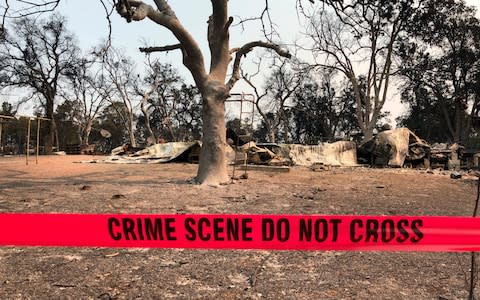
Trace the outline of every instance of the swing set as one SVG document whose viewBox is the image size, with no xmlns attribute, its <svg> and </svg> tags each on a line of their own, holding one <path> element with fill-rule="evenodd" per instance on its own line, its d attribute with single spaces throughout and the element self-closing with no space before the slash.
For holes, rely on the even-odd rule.
<svg viewBox="0 0 480 300">
<path fill-rule="evenodd" d="M 3 126 L 3 121 L 8 119 L 13 120 L 22 118 L 26 118 L 27 120 L 26 146 L 26 152 L 25 150 L 26 158 L 26 165 L 30 164 L 29 163 L 30 142 L 31 132 L 31 121 L 36 119 L 37 123 L 36 142 L 36 164 L 38 164 L 39 151 L 40 145 L 40 131 L 41 121 L 50 121 L 51 119 L 36 116 L 36 117 L 21 115 L 17 115 L 16 117 L 12 116 L 0 115 L 0 145 L 2 140 Z"/>
</svg>

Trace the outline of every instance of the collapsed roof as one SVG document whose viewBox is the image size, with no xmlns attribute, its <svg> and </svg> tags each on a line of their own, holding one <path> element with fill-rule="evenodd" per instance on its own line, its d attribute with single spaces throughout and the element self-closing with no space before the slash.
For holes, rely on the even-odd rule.
<svg viewBox="0 0 480 300">
<path fill-rule="evenodd" d="M 407 128 L 396 128 L 398 129 L 389 130 L 381 132 L 372 139 L 366 142 L 359 147 L 359 155 L 364 158 L 369 157 L 369 163 L 376 165 L 387 165 L 393 167 L 402 167 L 406 160 L 411 161 L 420 160 L 427 157 L 430 151 L 430 145 L 420 138 Z"/>
</svg>

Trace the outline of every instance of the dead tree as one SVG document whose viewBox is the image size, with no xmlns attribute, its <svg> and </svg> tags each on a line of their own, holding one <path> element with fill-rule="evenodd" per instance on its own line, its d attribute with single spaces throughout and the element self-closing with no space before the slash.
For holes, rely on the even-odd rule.
<svg viewBox="0 0 480 300">
<path fill-rule="evenodd" d="M 140 103 L 140 107 L 145 119 L 145 124 L 147 131 L 148 136 L 147 137 L 147 146 L 155 144 L 157 140 L 153 131 L 150 124 L 150 114 L 148 104 L 148 102 L 151 96 L 158 88 L 160 84 L 160 79 L 159 81 L 157 69 L 154 62 L 153 64 L 148 56 L 147 66 L 149 74 L 143 80 L 148 86 L 145 88 L 136 87 L 137 92 L 142 98 Z"/>
<path fill-rule="evenodd" d="M 290 68 L 286 61 L 282 61 L 279 66 L 273 66 L 273 70 L 267 79 L 263 89 L 259 89 L 254 82 L 254 78 L 259 72 L 252 75 L 242 74 L 243 79 L 253 90 L 256 97 L 255 103 L 257 110 L 262 118 L 266 128 L 269 142 L 275 143 L 278 130 L 283 127 L 283 142 L 286 143 L 288 139 L 289 127 L 288 105 L 295 93 L 301 85 L 307 72 L 295 72 Z M 260 70 L 261 62 L 258 65 L 258 70 Z"/>
<path fill-rule="evenodd" d="M 169 30 L 178 40 L 178 44 L 155 47 L 142 48 L 139 50 L 146 53 L 178 50 L 183 53 L 183 64 L 190 72 L 202 96 L 203 134 L 201 155 L 196 180 L 203 184 L 217 185 L 228 181 L 228 177 L 225 150 L 226 146 L 225 123 L 225 101 L 229 96 L 231 90 L 240 77 L 240 67 L 242 58 L 255 48 L 260 47 L 270 49 L 285 57 L 290 57 L 289 52 L 274 44 L 268 42 L 258 41 L 251 42 L 237 48 L 230 48 L 230 27 L 234 19 L 228 15 L 228 0 L 212 0 L 212 13 L 208 20 L 208 31 L 207 35 L 211 56 L 209 72 L 206 68 L 204 56 L 197 41 L 178 19 L 166 0 L 154 0 L 154 6 L 135 0 L 123 0 L 116 3 L 117 12 L 129 22 L 148 19 Z M 233 59 L 232 75 L 227 79 L 228 68 Z"/>
<path fill-rule="evenodd" d="M 136 75 L 131 72 L 135 69 L 134 64 L 129 58 L 124 56 L 116 49 L 109 47 L 103 58 L 103 69 L 105 73 L 107 84 L 104 86 L 112 86 L 107 90 L 103 90 L 103 96 L 112 104 L 113 104 L 119 101 L 123 104 L 124 109 L 116 109 L 119 105 L 113 105 L 117 112 L 119 118 L 121 118 L 126 129 L 129 135 L 129 140 L 132 147 L 137 147 L 137 144 L 134 133 L 135 129 L 135 111 L 134 113 L 136 97 L 135 87 L 137 84 L 138 79 Z"/>
<path fill-rule="evenodd" d="M 54 116 L 54 110 L 56 98 L 61 87 L 61 82 L 72 68 L 78 53 L 78 49 L 72 34 L 66 30 L 65 19 L 58 15 L 54 15 L 48 20 L 39 20 L 31 18 L 23 18 L 16 20 L 12 28 L 13 35 L 7 31 L 4 42 L 0 44 L 0 61 L 2 61 L 0 72 L 0 77 L 5 79 L 2 85 L 19 88 L 26 88 L 32 95 L 26 99 L 38 98 L 47 118 L 51 120 L 47 128 L 47 137 L 45 144 L 47 153 L 51 152 L 56 133 L 56 124 Z"/>
<path fill-rule="evenodd" d="M 410 0 L 403 0 L 395 2 L 381 1 L 362 1 L 356 0 L 342 1 L 326 0 L 329 10 L 321 8 L 312 14 L 305 14 L 308 23 L 307 36 L 311 44 L 303 49 L 313 53 L 315 61 L 314 66 L 323 69 L 336 70 L 345 76 L 350 82 L 354 90 L 356 101 L 356 118 L 364 136 L 364 140 L 369 140 L 380 116 L 387 97 L 392 75 L 395 73 L 394 67 L 394 52 L 403 32 L 414 9 L 414 2 Z M 366 88 L 363 92 L 358 78 L 362 73 L 365 69 Z"/>
<path fill-rule="evenodd" d="M 80 132 L 80 141 L 82 145 L 88 145 L 91 132 L 93 128 L 94 122 L 105 105 L 107 100 L 106 94 L 110 94 L 112 89 L 111 84 L 107 82 L 106 78 L 103 73 L 93 58 L 89 59 L 82 58 L 77 61 L 74 68 L 67 74 L 69 84 L 69 88 L 62 92 L 62 96 L 67 99 L 73 100 L 78 106 L 78 112 L 73 122 L 79 126 Z"/>
</svg>

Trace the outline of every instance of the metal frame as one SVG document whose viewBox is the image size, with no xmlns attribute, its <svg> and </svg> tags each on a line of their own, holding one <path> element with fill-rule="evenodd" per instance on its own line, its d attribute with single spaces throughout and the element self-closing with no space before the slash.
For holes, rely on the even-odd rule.
<svg viewBox="0 0 480 300">
<path fill-rule="evenodd" d="M 28 122 L 27 128 L 26 145 L 26 165 L 28 165 L 30 145 L 31 121 L 32 119 L 36 119 L 37 121 L 36 147 L 36 164 L 38 164 L 39 150 L 39 141 L 41 120 L 49 121 L 52 119 L 35 116 L 37 117 L 22 115 L 17 115 L 16 117 L 12 116 L 0 115 L 0 119 L 8 119 L 27 118 Z M 2 124 L 0 121 L 0 141 L 1 143 L 2 129 Z"/>
<path fill-rule="evenodd" d="M 241 93 L 232 93 L 230 98 L 227 99 L 226 102 L 240 102 L 240 111 L 239 113 L 240 127 L 242 127 L 244 117 L 251 116 L 250 123 L 248 127 L 251 130 L 247 136 L 253 137 L 253 125 L 254 121 L 255 109 L 256 102 L 255 95 L 251 94 Z M 231 176 L 232 183 L 235 178 L 236 165 L 237 157 L 237 150 L 240 145 L 239 144 L 240 137 L 237 133 L 237 139 L 235 142 L 235 153 L 234 160 L 232 178 Z M 252 106 L 252 111 L 244 111 L 244 102 L 249 102 Z M 245 157 L 244 164 L 244 177 L 247 178 L 247 172 L 248 166 L 247 161 L 248 157 Z M 231 98 L 233 96 L 240 97 L 237 99 Z"/>
</svg>

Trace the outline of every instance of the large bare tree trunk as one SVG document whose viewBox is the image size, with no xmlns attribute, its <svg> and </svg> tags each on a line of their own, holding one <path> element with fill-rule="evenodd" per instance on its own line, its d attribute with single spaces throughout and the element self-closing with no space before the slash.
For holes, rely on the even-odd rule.
<svg viewBox="0 0 480 300">
<path fill-rule="evenodd" d="M 363 131 L 364 137 L 363 136 L 363 141 L 366 142 L 372 139 L 373 137 L 373 128 L 370 127 L 372 126 L 367 126 L 365 130 Z"/>
<path fill-rule="evenodd" d="M 210 82 L 202 93 L 203 99 L 202 111 L 203 119 L 203 127 L 202 146 L 200 156 L 199 166 L 197 174 L 197 181 L 202 183 L 215 185 L 228 182 L 228 178 L 226 154 L 226 144 L 225 109 L 225 101 L 227 96 L 224 85 L 219 83 Z"/>
<path fill-rule="evenodd" d="M 48 154 L 52 154 L 54 145 L 57 147 L 57 152 L 58 150 L 58 136 L 56 124 L 54 119 L 52 118 L 47 124 L 47 134 L 44 145 L 45 145 L 45 153 Z"/>
<path fill-rule="evenodd" d="M 455 131 L 454 142 L 457 143 L 461 143 L 463 140 L 463 132 L 464 128 L 463 123 L 463 114 L 465 110 L 464 110 L 462 106 L 459 102 L 459 100 L 456 100 L 455 105 L 455 119 L 456 117 L 455 124 Z"/>
<path fill-rule="evenodd" d="M 54 137 L 54 133 L 52 123 L 51 121 L 47 123 L 47 134 L 44 145 L 45 145 L 45 154 L 52 154 L 53 150 Z"/>
<path fill-rule="evenodd" d="M 60 151 L 60 144 L 59 139 L 58 128 L 54 119 L 53 120 L 53 128 L 54 132 L 55 142 L 56 151 Z"/>
</svg>

